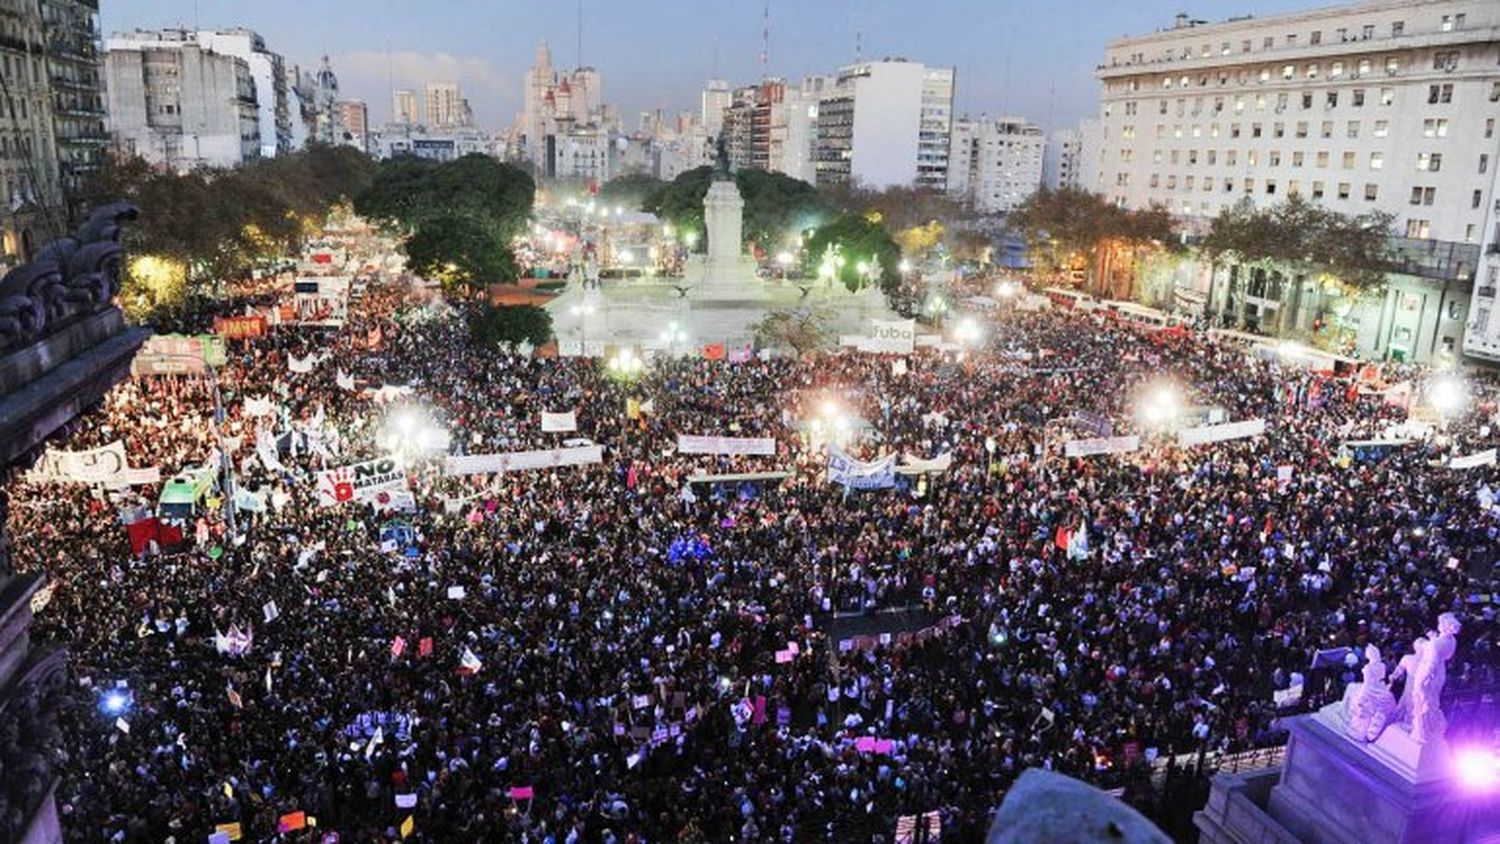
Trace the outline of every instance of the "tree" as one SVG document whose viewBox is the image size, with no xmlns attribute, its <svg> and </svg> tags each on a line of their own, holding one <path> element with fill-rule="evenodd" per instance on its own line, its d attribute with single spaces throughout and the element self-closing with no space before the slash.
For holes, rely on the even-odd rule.
<svg viewBox="0 0 1500 844">
<path fill-rule="evenodd" d="M 865 216 L 878 215 L 878 220 L 896 232 L 936 222 L 948 227 L 974 219 L 975 215 L 957 201 L 940 191 L 923 187 L 899 186 L 876 190 L 854 185 L 820 185 L 818 189 L 826 204 L 845 213 L 852 213 Z"/>
<path fill-rule="evenodd" d="M 1393 234 L 1391 216 L 1379 211 L 1353 217 L 1321 206 L 1294 195 L 1278 205 L 1259 209 L 1247 198 L 1218 214 L 1198 246 L 1200 253 L 1209 258 L 1216 284 L 1218 266 L 1227 263 L 1233 267 L 1232 281 L 1240 291 L 1237 321 L 1244 324 L 1246 299 L 1244 288 L 1252 272 L 1290 280 L 1279 311 L 1279 329 L 1284 332 L 1296 329 L 1306 281 L 1311 276 L 1321 288 L 1330 285 L 1356 295 L 1381 288 L 1393 261 L 1388 248 Z M 1218 302 L 1221 317 L 1234 289 L 1217 298 L 1211 287 L 1209 300 Z"/>
<path fill-rule="evenodd" d="M 472 216 L 493 227 L 497 235 L 507 240 L 524 232 L 529 224 L 535 192 L 535 183 L 524 171 L 481 154 L 470 154 L 450 162 L 438 163 L 405 155 L 381 162 L 367 189 L 356 198 L 355 208 L 361 215 L 413 230 L 424 220 L 433 217 Z"/>
<path fill-rule="evenodd" d="M 471 318 L 471 329 L 475 339 L 479 344 L 492 346 L 529 344 L 533 347 L 541 347 L 553 338 L 552 316 L 544 309 L 533 305 L 515 305 L 511 306 L 490 306 Z"/>
<path fill-rule="evenodd" d="M 609 206 L 619 206 L 635 210 L 645 210 L 655 205 L 661 193 L 668 186 L 665 181 L 643 173 L 630 173 L 615 178 L 605 183 L 598 192 L 597 199 L 600 203 Z"/>
<path fill-rule="evenodd" d="M 1132 266 L 1140 251 L 1158 249 L 1180 249 L 1171 214 L 1158 204 L 1140 212 L 1120 208 L 1098 194 L 1071 187 L 1056 190 L 1042 189 L 1034 193 L 1007 217 L 1007 226 L 1028 242 L 1034 262 L 1045 270 L 1080 269 L 1087 272 L 1096 290 L 1105 295 L 1123 296 L 1117 282 L 1121 262 Z"/>
<path fill-rule="evenodd" d="M 899 266 L 902 252 L 883 226 L 863 216 L 846 213 L 832 222 L 814 229 L 806 239 L 805 248 L 811 266 L 809 271 L 821 276 L 831 273 L 837 277 L 851 290 L 858 290 L 865 284 L 869 273 L 879 274 L 874 280 L 886 294 L 893 294 L 900 284 Z"/>
<path fill-rule="evenodd" d="M 422 277 L 436 279 L 447 285 L 460 285 L 471 289 L 494 283 L 515 281 L 520 271 L 507 240 L 502 239 L 492 226 L 477 217 L 468 215 L 451 215 L 423 219 L 405 243 L 410 268 Z"/>
<path fill-rule="evenodd" d="M 783 174 L 745 168 L 736 174 L 735 181 L 744 201 L 743 238 L 769 249 L 782 239 L 816 225 L 828 215 L 828 207 L 811 185 Z M 684 172 L 664 187 L 645 208 L 684 233 L 704 231 L 703 202 L 714 177 L 714 168 L 705 166 Z M 698 249 L 706 248 L 706 238 L 698 237 Z"/>
<path fill-rule="evenodd" d="M 801 357 L 825 345 L 832 338 L 831 319 L 826 310 L 803 307 L 792 309 L 779 309 L 768 312 L 759 322 L 752 326 L 752 332 L 759 346 L 771 348 L 790 347 Z"/>
</svg>

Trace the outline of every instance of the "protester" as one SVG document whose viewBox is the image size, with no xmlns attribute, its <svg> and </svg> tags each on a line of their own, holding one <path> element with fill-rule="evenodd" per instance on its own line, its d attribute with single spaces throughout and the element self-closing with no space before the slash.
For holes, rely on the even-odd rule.
<svg viewBox="0 0 1500 844">
<path fill-rule="evenodd" d="M 204 378 L 140 378 L 118 386 L 63 447 L 78 450 L 122 440 L 132 466 L 160 466 L 165 476 L 228 450 L 238 488 L 261 503 L 238 508 L 232 535 L 223 492 L 211 496 L 179 546 L 133 554 L 118 513 L 130 497 L 62 483 L 13 485 L 10 530 L 19 569 L 45 571 L 56 585 L 35 634 L 68 644 L 73 682 L 59 803 L 69 841 L 200 842 L 221 824 L 240 823 L 246 841 L 399 840 L 441 842 L 892 841 L 897 817 L 939 811 L 946 841 L 980 841 L 990 813 L 1023 768 L 1042 765 L 1112 788 L 1153 759 L 1283 742 L 1273 695 L 1306 676 L 1301 710 L 1338 698 L 1354 664 L 1310 670 L 1315 652 L 1377 644 L 1391 663 L 1446 610 L 1465 624 L 1448 682 L 1455 688 L 1494 683 L 1494 614 L 1486 595 L 1496 560 L 1495 466 L 1452 470 L 1438 460 L 1493 444 L 1493 394 L 1485 384 L 1440 434 L 1362 461 L 1341 452 L 1341 442 L 1379 437 L 1407 413 L 1348 381 L 1312 375 L 1200 335 L 1152 337 L 1083 313 L 1000 311 L 982 349 L 891 357 L 851 353 L 737 362 L 658 358 L 636 379 L 617 377 L 598 361 L 500 354 L 471 343 L 461 308 L 416 301 L 394 280 L 370 287 L 341 328 L 279 327 L 267 337 L 234 342 L 216 380 L 226 419 L 214 430 L 214 382 Z M 575 437 L 605 446 L 602 464 L 457 478 L 387 428 L 406 407 L 420 407 L 450 434 L 449 453 L 474 455 L 557 448 Z M 1230 420 L 1265 419 L 1265 435 L 1189 448 L 1134 421 L 1140 395 L 1164 380 L 1180 386 L 1186 407 L 1220 407 Z M 406 452 L 413 512 L 319 503 L 317 472 L 381 457 L 391 444 Z M 846 418 L 852 455 L 952 456 L 951 469 L 853 492 L 824 478 L 831 425 L 809 427 L 821 414 Z M 1140 452 L 1069 459 L 1062 443 L 1083 435 L 1079 410 L 1146 437 Z M 775 438 L 776 456 L 677 454 L 678 434 Z M 693 475 L 791 471 L 784 480 L 689 483 Z M 576 412 L 577 432 L 542 432 L 541 412 Z M 934 628 L 917 638 L 879 629 L 898 616 Z M 215 634 L 248 633 L 245 653 L 222 653 Z M 256 446 L 260 429 L 282 440 L 269 456 Z M 129 694 L 119 711 L 105 699 L 116 688 Z"/>
</svg>

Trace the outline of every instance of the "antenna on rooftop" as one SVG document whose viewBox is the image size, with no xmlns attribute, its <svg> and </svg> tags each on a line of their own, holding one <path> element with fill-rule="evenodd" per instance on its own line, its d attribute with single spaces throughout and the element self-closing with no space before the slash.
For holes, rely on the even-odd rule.
<svg viewBox="0 0 1500 844">
<path fill-rule="evenodd" d="M 584 67 L 583 47 L 583 26 L 584 4 L 583 0 L 578 0 L 577 9 L 577 31 L 576 35 L 577 45 L 577 67 L 581 68 Z"/>
<path fill-rule="evenodd" d="M 858 63 L 862 61 L 862 32 L 856 29 L 856 39 L 855 62 Z"/>
<path fill-rule="evenodd" d="M 771 0 L 765 0 L 763 10 L 763 43 L 760 58 L 762 69 L 762 79 L 768 78 L 769 55 L 771 31 Z"/>
</svg>

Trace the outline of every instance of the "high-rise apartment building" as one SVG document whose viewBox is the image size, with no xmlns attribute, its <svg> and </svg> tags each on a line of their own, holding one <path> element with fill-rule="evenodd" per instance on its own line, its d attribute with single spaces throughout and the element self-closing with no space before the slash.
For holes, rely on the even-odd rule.
<svg viewBox="0 0 1500 844">
<path fill-rule="evenodd" d="M 594 179 L 598 172 L 608 173 L 608 135 L 618 128 L 618 119 L 603 99 L 603 74 L 593 67 L 582 67 L 562 73 L 553 67 L 551 51 L 543 40 L 538 46 L 533 66 L 526 72 L 523 109 L 510 132 L 510 146 L 522 159 L 531 162 L 542 177 Z M 603 158 L 593 155 L 602 137 L 606 149 Z M 604 161 L 601 170 L 594 162 Z"/>
<path fill-rule="evenodd" d="M 816 172 L 819 183 L 857 183 L 876 188 L 903 185 L 927 186 L 942 190 L 946 185 L 951 130 L 954 77 L 952 69 L 929 68 L 921 64 L 898 59 L 855 64 L 841 69 L 831 89 L 826 89 L 817 109 Z"/>
<path fill-rule="evenodd" d="M 0 4 L 0 41 L 0 272 L 31 257 L 37 248 L 67 232 L 78 210 L 76 206 L 86 176 L 101 164 L 108 137 L 104 129 L 105 107 L 99 59 L 96 0 L 32 0 Z"/>
<path fill-rule="evenodd" d="M 1138 208 L 1162 202 L 1192 230 L 1201 230 L 1218 213 L 1244 199 L 1264 207 L 1294 194 L 1350 215 L 1379 210 L 1395 215 L 1397 264 L 1403 275 L 1449 284 L 1431 293 L 1438 326 L 1403 325 L 1404 313 L 1427 311 L 1419 295 L 1391 292 L 1387 312 L 1367 321 L 1381 334 L 1370 350 L 1422 359 L 1454 343 L 1447 323 L 1460 319 L 1464 304 L 1451 286 L 1476 280 L 1466 345 L 1468 352 L 1500 360 L 1500 320 L 1495 295 L 1500 283 L 1495 172 L 1500 154 L 1500 5 L 1490 0 L 1377 0 L 1342 7 L 1208 24 L 1180 16 L 1172 29 L 1111 41 L 1098 75 L 1103 83 L 1098 180 L 1092 187 L 1123 206 Z"/>
<path fill-rule="evenodd" d="M 1048 139 L 1044 153 L 1042 185 L 1051 191 L 1063 187 L 1081 188 L 1080 173 L 1082 150 L 1082 135 L 1076 130 L 1067 129 L 1055 131 Z"/>
<path fill-rule="evenodd" d="M 948 193 L 981 213 L 995 214 L 1008 212 L 1029 198 L 1042 183 L 1045 134 L 1040 127 L 1018 118 L 1006 117 L 995 119 L 982 117 L 975 120 L 964 118 L 953 121 L 947 187 Z"/>
<path fill-rule="evenodd" d="M 459 87 L 455 82 L 428 82 L 425 87 L 424 98 L 426 125 L 430 128 L 452 128 L 462 125 L 464 107 Z"/>
<path fill-rule="evenodd" d="M 811 183 L 817 178 L 813 162 L 813 140 L 815 136 L 817 105 L 815 97 L 804 94 L 803 87 L 778 79 L 768 79 L 759 84 L 734 90 L 730 107 L 724 111 L 721 130 L 731 165 L 737 168 L 749 168 L 781 173 Z"/>
<path fill-rule="evenodd" d="M 334 104 L 334 115 L 337 143 L 354 147 L 364 152 L 370 152 L 369 138 L 370 134 L 367 107 L 365 101 L 355 100 L 343 100 Z"/>
<path fill-rule="evenodd" d="M 705 129 L 711 137 L 717 137 L 722 128 L 726 110 L 733 104 L 733 94 L 728 83 L 721 79 L 709 79 L 701 94 L 700 114 L 699 118 Z"/>
<path fill-rule="evenodd" d="M 410 125 L 419 124 L 421 120 L 416 92 L 408 89 L 397 89 L 392 92 L 392 121 L 397 124 Z"/>
<path fill-rule="evenodd" d="M 108 40 L 108 48 L 114 50 L 173 50 L 192 43 L 204 51 L 239 58 L 246 62 L 254 81 L 261 147 L 258 154 L 263 157 L 270 157 L 294 150 L 292 122 L 294 118 L 290 89 L 287 84 L 284 57 L 267 49 L 264 39 L 256 32 L 241 27 L 222 30 L 188 30 L 182 29 L 142 30 L 113 34 Z"/>
<path fill-rule="evenodd" d="M 150 161 L 183 171 L 202 166 L 234 166 L 261 155 L 256 86 L 245 59 L 208 50 L 191 40 L 164 44 L 137 44 L 108 40 L 105 58 L 110 128 L 117 146 L 127 154 L 138 155 Z"/>
</svg>

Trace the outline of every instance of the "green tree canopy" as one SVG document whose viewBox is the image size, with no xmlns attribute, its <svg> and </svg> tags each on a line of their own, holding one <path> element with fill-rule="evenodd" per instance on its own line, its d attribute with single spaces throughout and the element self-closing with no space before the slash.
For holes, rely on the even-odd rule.
<svg viewBox="0 0 1500 844">
<path fill-rule="evenodd" d="M 1388 247 L 1393 233 L 1391 216 L 1378 211 L 1356 216 L 1346 215 L 1293 195 L 1278 205 L 1259 209 L 1247 198 L 1218 214 L 1198 248 L 1214 262 L 1226 260 L 1237 263 L 1280 263 L 1325 274 L 1352 288 L 1365 291 L 1382 285 L 1392 262 Z"/>
<path fill-rule="evenodd" d="M 833 255 L 841 256 L 842 262 L 831 269 L 850 290 L 857 290 L 866 282 L 859 271 L 861 263 L 872 270 L 878 266 L 879 275 L 875 280 L 888 295 L 896 291 L 900 283 L 899 266 L 901 258 L 900 249 L 883 226 L 860 215 L 846 214 L 813 230 L 807 238 L 805 245 L 810 273 L 821 274 L 824 261 Z"/>
<path fill-rule="evenodd" d="M 596 199 L 602 204 L 612 206 L 617 205 L 633 210 L 647 210 L 655 204 L 660 194 L 666 188 L 667 182 L 644 173 L 629 173 L 606 182 L 600 189 Z"/>
<path fill-rule="evenodd" d="M 424 278 L 436 279 L 448 285 L 475 288 L 488 284 L 514 281 L 520 272 L 512 251 L 496 234 L 494 228 L 478 218 L 470 215 L 450 215 L 424 218 L 404 243 L 411 269 Z"/>
<path fill-rule="evenodd" d="M 745 168 L 735 175 L 736 184 L 745 202 L 743 229 L 743 237 L 773 251 L 784 240 L 827 219 L 830 209 L 811 185 L 783 174 Z M 703 202 L 714 175 L 714 168 L 705 166 L 684 172 L 665 186 L 646 209 L 683 232 L 697 232 L 700 236 L 698 245 L 705 248 Z"/>
<path fill-rule="evenodd" d="M 412 228 L 428 218 L 439 217 L 472 216 L 495 229 L 497 236 L 506 241 L 524 232 L 530 220 L 535 193 L 535 182 L 523 170 L 480 154 L 470 154 L 450 162 L 440 163 L 404 155 L 380 163 L 368 189 L 356 199 L 356 210 L 364 216 Z"/>
<path fill-rule="evenodd" d="M 1114 248 L 1133 250 L 1158 247 L 1177 251 L 1180 247 L 1172 215 L 1160 204 L 1139 211 L 1120 208 L 1101 195 L 1073 187 L 1063 187 L 1056 190 L 1040 189 L 1007 216 L 1007 227 L 1028 242 L 1034 260 L 1053 267 L 1082 266 L 1095 272 L 1103 251 Z"/>
<path fill-rule="evenodd" d="M 475 340 L 483 345 L 495 346 L 528 343 L 534 347 L 545 345 L 553 336 L 552 317 L 545 309 L 533 305 L 489 306 L 471 318 L 471 327 Z"/>
</svg>

